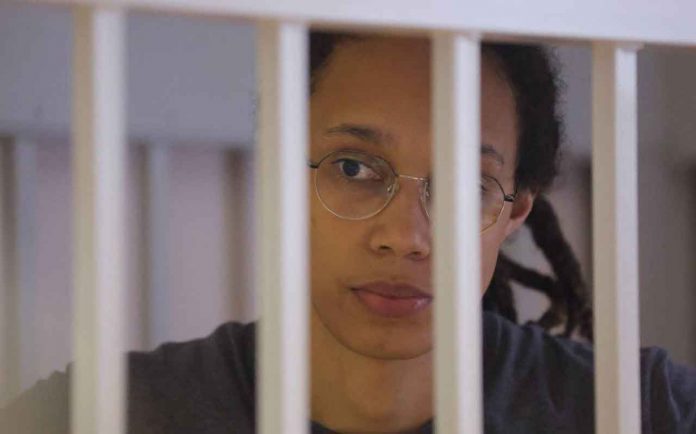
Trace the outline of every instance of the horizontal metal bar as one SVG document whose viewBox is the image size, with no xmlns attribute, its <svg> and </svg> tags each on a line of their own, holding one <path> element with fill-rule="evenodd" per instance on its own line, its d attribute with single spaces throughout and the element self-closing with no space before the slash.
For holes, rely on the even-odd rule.
<svg viewBox="0 0 696 434">
<path fill-rule="evenodd" d="M 290 1 L 262 0 L 30 0 L 37 3 L 56 4 L 87 4 L 116 5 L 131 8 L 202 15 L 240 17 L 256 20 L 271 19 L 289 21 L 300 20 L 320 25 L 378 27 L 384 29 L 395 29 L 469 31 L 497 35 L 549 37 L 563 39 L 625 41 L 696 46 L 696 2 L 689 0 L 664 0 L 660 1 L 636 0 L 629 3 L 623 0 L 585 0 L 581 2 L 550 0 L 536 0 L 532 6 L 527 1 L 493 0 L 436 0 L 425 2 L 421 0 L 362 0 L 342 1 L 296 0 Z"/>
<path fill-rule="evenodd" d="M 129 131 L 126 143 L 146 145 L 157 143 L 169 147 L 189 147 L 193 146 L 234 150 L 249 150 L 254 148 L 251 139 L 238 140 L 224 137 L 213 137 L 193 134 L 191 135 L 179 134 L 175 132 L 171 134 L 138 134 L 137 132 Z M 20 124 L 0 119 L 0 136 L 21 137 L 34 141 L 40 146 L 53 145 L 64 145 L 71 142 L 71 133 L 68 126 L 58 126 L 49 128 L 26 124 Z"/>
</svg>

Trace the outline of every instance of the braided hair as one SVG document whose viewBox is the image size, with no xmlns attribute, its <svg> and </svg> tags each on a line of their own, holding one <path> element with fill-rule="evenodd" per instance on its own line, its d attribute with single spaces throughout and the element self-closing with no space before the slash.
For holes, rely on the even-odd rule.
<svg viewBox="0 0 696 434">
<path fill-rule="evenodd" d="M 561 334 L 567 337 L 576 332 L 588 340 L 592 341 L 592 314 L 589 292 L 583 279 L 579 263 L 568 243 L 563 236 L 557 216 L 544 194 L 551 185 L 558 172 L 559 150 L 562 134 L 562 120 L 556 111 L 560 84 L 555 59 L 550 52 L 538 46 L 494 43 L 483 43 L 482 54 L 495 62 L 513 91 L 518 119 L 518 148 L 515 175 L 517 190 L 527 190 L 537 195 L 533 208 L 525 223 L 531 231 L 534 240 L 552 266 L 553 276 L 548 276 L 518 264 L 502 253 L 499 257 L 492 280 L 483 298 L 483 309 L 496 312 L 514 322 L 518 319 L 511 283 L 516 282 L 529 289 L 541 292 L 550 300 L 550 306 L 535 323 L 547 330 L 562 326 Z M 337 45 L 352 40 L 361 39 L 358 35 L 343 33 L 329 33 L 314 31 L 310 33 L 310 93 L 314 90 L 327 62 Z"/>
</svg>

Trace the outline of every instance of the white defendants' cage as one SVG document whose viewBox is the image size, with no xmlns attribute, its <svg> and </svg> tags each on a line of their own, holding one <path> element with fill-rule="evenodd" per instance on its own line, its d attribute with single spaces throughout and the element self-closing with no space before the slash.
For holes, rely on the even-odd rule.
<svg viewBox="0 0 696 434">
<path fill-rule="evenodd" d="M 263 434 L 303 433 L 308 431 L 307 216 L 305 166 L 307 134 L 307 38 L 309 25 L 411 31 L 430 34 L 433 40 L 433 78 L 434 172 L 444 181 L 436 183 L 435 283 L 438 289 L 435 305 L 436 361 L 436 428 L 438 433 L 482 433 L 482 373 L 480 345 L 479 206 L 477 183 L 479 168 L 479 105 L 480 67 L 479 43 L 485 38 L 579 40 L 593 43 L 593 178 L 597 432 L 603 434 L 634 434 L 640 431 L 638 335 L 637 142 L 636 54 L 642 42 L 696 46 L 696 3 L 689 0 L 607 0 L 518 2 L 506 0 L 457 1 L 383 0 L 322 1 L 202 0 L 41 0 L 33 3 L 57 4 L 74 10 L 73 122 L 75 206 L 74 234 L 75 316 L 74 326 L 73 433 L 119 434 L 125 428 L 125 361 L 122 357 L 124 321 L 124 166 L 125 144 L 124 73 L 125 15 L 132 10 L 244 18 L 255 22 L 259 29 L 260 121 L 258 179 L 260 205 L 258 285 L 261 292 L 259 428 Z M 6 247 L 9 241 L 0 239 L 0 271 L 7 280 L 16 258 Z M 0 153 L 3 182 L 11 179 L 9 157 Z M 1 210 L 0 224 L 7 225 L 8 209 Z M 1 227 L 0 235 L 12 234 L 16 228 Z"/>
</svg>

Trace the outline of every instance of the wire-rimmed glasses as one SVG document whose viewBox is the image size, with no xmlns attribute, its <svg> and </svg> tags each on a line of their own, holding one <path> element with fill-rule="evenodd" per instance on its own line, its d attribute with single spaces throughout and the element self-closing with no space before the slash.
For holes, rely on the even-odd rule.
<svg viewBox="0 0 696 434">
<path fill-rule="evenodd" d="M 340 218 L 352 220 L 363 220 L 376 215 L 385 209 L 399 190 L 401 178 L 419 182 L 420 201 L 425 215 L 430 218 L 432 201 L 431 180 L 427 178 L 398 174 L 389 162 L 378 156 L 366 152 L 351 150 L 337 150 L 324 156 L 316 163 L 309 162 L 309 167 L 314 169 L 314 185 L 319 200 L 328 211 Z M 494 225 L 503 211 L 506 202 L 514 202 L 516 193 L 506 194 L 498 180 L 490 176 L 481 175 L 481 228 L 482 232 Z"/>
</svg>

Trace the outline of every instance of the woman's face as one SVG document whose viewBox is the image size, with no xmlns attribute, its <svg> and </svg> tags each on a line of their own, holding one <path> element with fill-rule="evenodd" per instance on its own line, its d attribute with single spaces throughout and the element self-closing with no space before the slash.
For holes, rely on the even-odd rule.
<svg viewBox="0 0 696 434">
<path fill-rule="evenodd" d="M 345 347 L 366 356 L 383 359 L 409 359 L 431 351 L 433 302 L 409 314 L 396 316 L 377 313 L 363 302 L 355 288 L 376 282 L 409 284 L 437 298 L 438 289 L 432 285 L 433 255 L 431 225 L 422 208 L 418 181 L 402 180 L 400 189 L 388 206 L 375 216 L 362 220 L 345 220 L 326 210 L 315 193 L 313 175 L 310 190 L 311 218 L 311 296 L 313 324 L 329 334 Z M 348 42 L 336 48 L 311 97 L 310 129 L 311 161 L 316 162 L 333 151 L 344 149 L 358 150 L 378 156 L 389 162 L 397 173 L 420 177 L 433 177 L 431 151 L 432 142 L 430 74 L 430 45 L 427 40 L 399 38 L 372 38 Z M 481 140 L 499 155 L 487 152 L 481 156 L 481 173 L 497 179 L 507 194 L 514 192 L 517 129 L 514 96 L 492 59 L 484 56 L 482 62 L 481 115 Z M 508 203 L 497 223 L 481 235 L 481 293 L 485 291 L 492 277 L 501 244 L 507 236 L 521 225 L 531 208 L 532 196 L 523 192 L 512 206 Z"/>
</svg>

